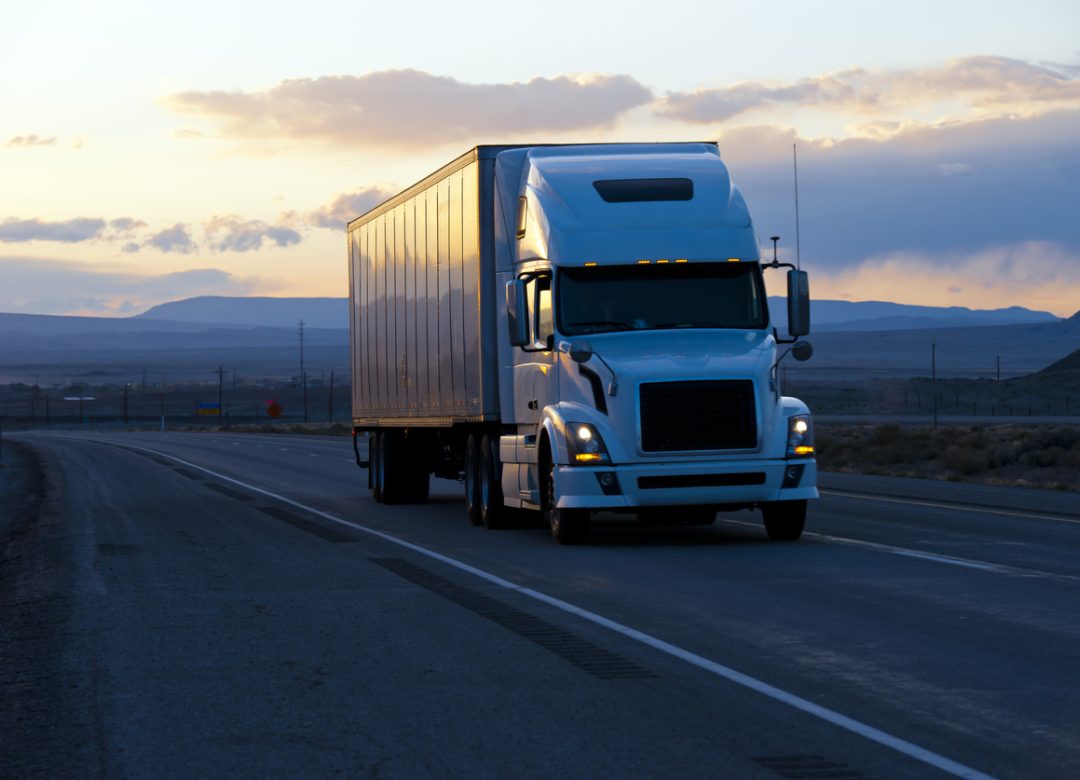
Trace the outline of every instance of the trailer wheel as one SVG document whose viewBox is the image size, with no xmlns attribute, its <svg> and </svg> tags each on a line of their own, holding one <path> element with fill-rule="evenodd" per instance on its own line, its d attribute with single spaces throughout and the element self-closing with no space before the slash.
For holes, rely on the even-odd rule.
<svg viewBox="0 0 1080 780">
<path fill-rule="evenodd" d="M 469 434 L 466 441 L 465 454 L 465 476 L 464 483 L 466 512 L 468 520 L 472 525 L 477 526 L 482 525 L 479 500 L 479 484 L 481 465 L 481 458 L 480 443 L 476 434 Z"/>
<path fill-rule="evenodd" d="M 369 480 L 371 488 L 372 496 L 375 502 L 382 502 L 383 474 L 381 433 L 377 431 L 369 437 L 369 468 L 370 476 Z"/>
<path fill-rule="evenodd" d="M 501 528 L 505 523 L 506 510 L 501 484 L 501 466 L 498 453 L 498 436 L 484 435 L 481 444 L 481 463 L 479 475 L 479 510 L 482 523 L 486 529 Z"/>
<path fill-rule="evenodd" d="M 799 501 L 787 501 L 766 503 L 762 506 L 765 528 L 770 539 L 774 541 L 794 541 L 799 539 L 804 529 L 807 506 L 806 500 Z"/>
<path fill-rule="evenodd" d="M 397 430 L 381 431 L 379 437 L 379 481 L 381 485 L 381 501 L 386 504 L 398 504 L 408 500 L 409 477 L 405 443 L 402 432 Z"/>
<path fill-rule="evenodd" d="M 403 467 L 407 476 L 408 485 L 407 494 L 405 500 L 411 503 L 426 503 L 429 497 L 430 487 L 430 479 L 429 462 L 426 438 L 412 431 L 410 436 L 405 441 L 405 460 Z"/>
<path fill-rule="evenodd" d="M 555 468 L 553 460 L 548 456 L 543 495 L 543 511 L 546 522 L 555 541 L 562 545 L 575 545 L 584 543 L 588 533 L 590 514 L 588 510 L 559 508 L 556 505 L 557 498 L 554 484 Z"/>
</svg>

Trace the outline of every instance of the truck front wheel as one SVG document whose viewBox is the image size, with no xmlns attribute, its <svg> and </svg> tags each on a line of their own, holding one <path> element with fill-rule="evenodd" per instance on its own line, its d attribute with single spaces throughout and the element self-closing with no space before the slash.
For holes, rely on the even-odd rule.
<svg viewBox="0 0 1080 780">
<path fill-rule="evenodd" d="M 543 494 L 543 511 L 545 520 L 555 541 L 560 544 L 573 545 L 584 543 L 588 533 L 590 514 L 588 510 L 580 509 L 569 509 L 556 507 L 557 499 L 554 483 L 554 477 L 555 465 L 549 458 Z"/>
<path fill-rule="evenodd" d="M 807 500 L 799 501 L 784 501 L 767 503 L 762 506 L 765 527 L 769 538 L 774 541 L 794 541 L 800 538 L 804 528 L 807 508 Z"/>
<path fill-rule="evenodd" d="M 501 467 L 498 450 L 498 435 L 484 435 L 481 444 L 481 460 L 479 478 L 479 511 L 482 523 L 488 530 L 502 527 L 506 516 L 501 481 Z"/>
</svg>

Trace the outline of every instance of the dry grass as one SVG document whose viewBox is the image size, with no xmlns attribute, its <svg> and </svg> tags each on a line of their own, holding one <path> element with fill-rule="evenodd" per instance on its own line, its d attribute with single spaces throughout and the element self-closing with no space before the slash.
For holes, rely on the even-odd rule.
<svg viewBox="0 0 1080 780">
<path fill-rule="evenodd" d="M 1080 491 L 1080 429 L 1076 426 L 1024 426 L 1020 425 L 976 426 L 905 427 L 887 424 L 833 424 L 816 426 L 819 466 L 826 470 L 887 476 L 913 477 L 1075 491 Z"/>
</svg>

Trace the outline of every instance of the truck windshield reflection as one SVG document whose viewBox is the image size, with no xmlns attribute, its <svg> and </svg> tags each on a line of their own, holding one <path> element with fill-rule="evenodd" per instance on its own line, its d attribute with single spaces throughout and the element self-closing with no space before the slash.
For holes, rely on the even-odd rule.
<svg viewBox="0 0 1080 780">
<path fill-rule="evenodd" d="M 737 329 L 762 329 L 768 324 L 761 270 L 757 263 L 723 263 L 650 264 L 559 269 L 556 283 L 559 332 L 567 336 L 634 330 L 708 328 Z"/>
</svg>

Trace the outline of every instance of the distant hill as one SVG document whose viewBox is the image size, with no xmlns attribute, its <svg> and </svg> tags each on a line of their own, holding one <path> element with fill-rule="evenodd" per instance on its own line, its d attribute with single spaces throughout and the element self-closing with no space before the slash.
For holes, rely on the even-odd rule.
<svg viewBox="0 0 1080 780">
<path fill-rule="evenodd" d="M 302 318 L 307 327 L 348 329 L 348 304 L 346 298 L 225 297 L 203 296 L 157 305 L 135 318 L 236 326 L 295 327 Z M 936 307 L 873 301 L 814 300 L 811 305 L 814 331 L 853 330 L 903 330 L 942 327 L 958 327 L 1059 321 L 1058 317 L 1048 312 L 1016 307 L 991 310 L 980 310 L 963 307 Z M 783 330 L 786 326 L 786 303 L 783 297 L 771 297 L 769 301 L 775 324 Z"/>
<path fill-rule="evenodd" d="M 306 327 L 348 329 L 348 303 L 346 298 L 231 297 L 203 296 L 160 304 L 137 316 L 138 319 L 168 320 L 178 322 L 274 327 L 296 327 L 302 319 Z"/>
<path fill-rule="evenodd" d="M 1076 350 L 1060 360 L 1048 366 L 1038 373 L 1043 374 L 1067 372 L 1080 372 L 1080 349 Z M 1071 319 L 1077 319 L 1076 317 Z"/>
<path fill-rule="evenodd" d="M 1061 319 L 1049 312 L 1032 310 L 1017 306 L 990 310 L 971 309 L 966 307 L 938 307 L 875 301 L 825 300 L 812 300 L 811 306 L 813 331 L 851 330 L 868 331 L 917 329 L 1048 322 L 1057 322 Z M 769 303 L 774 322 L 782 331 L 786 328 L 786 300 L 782 297 L 769 297 Z"/>
</svg>

